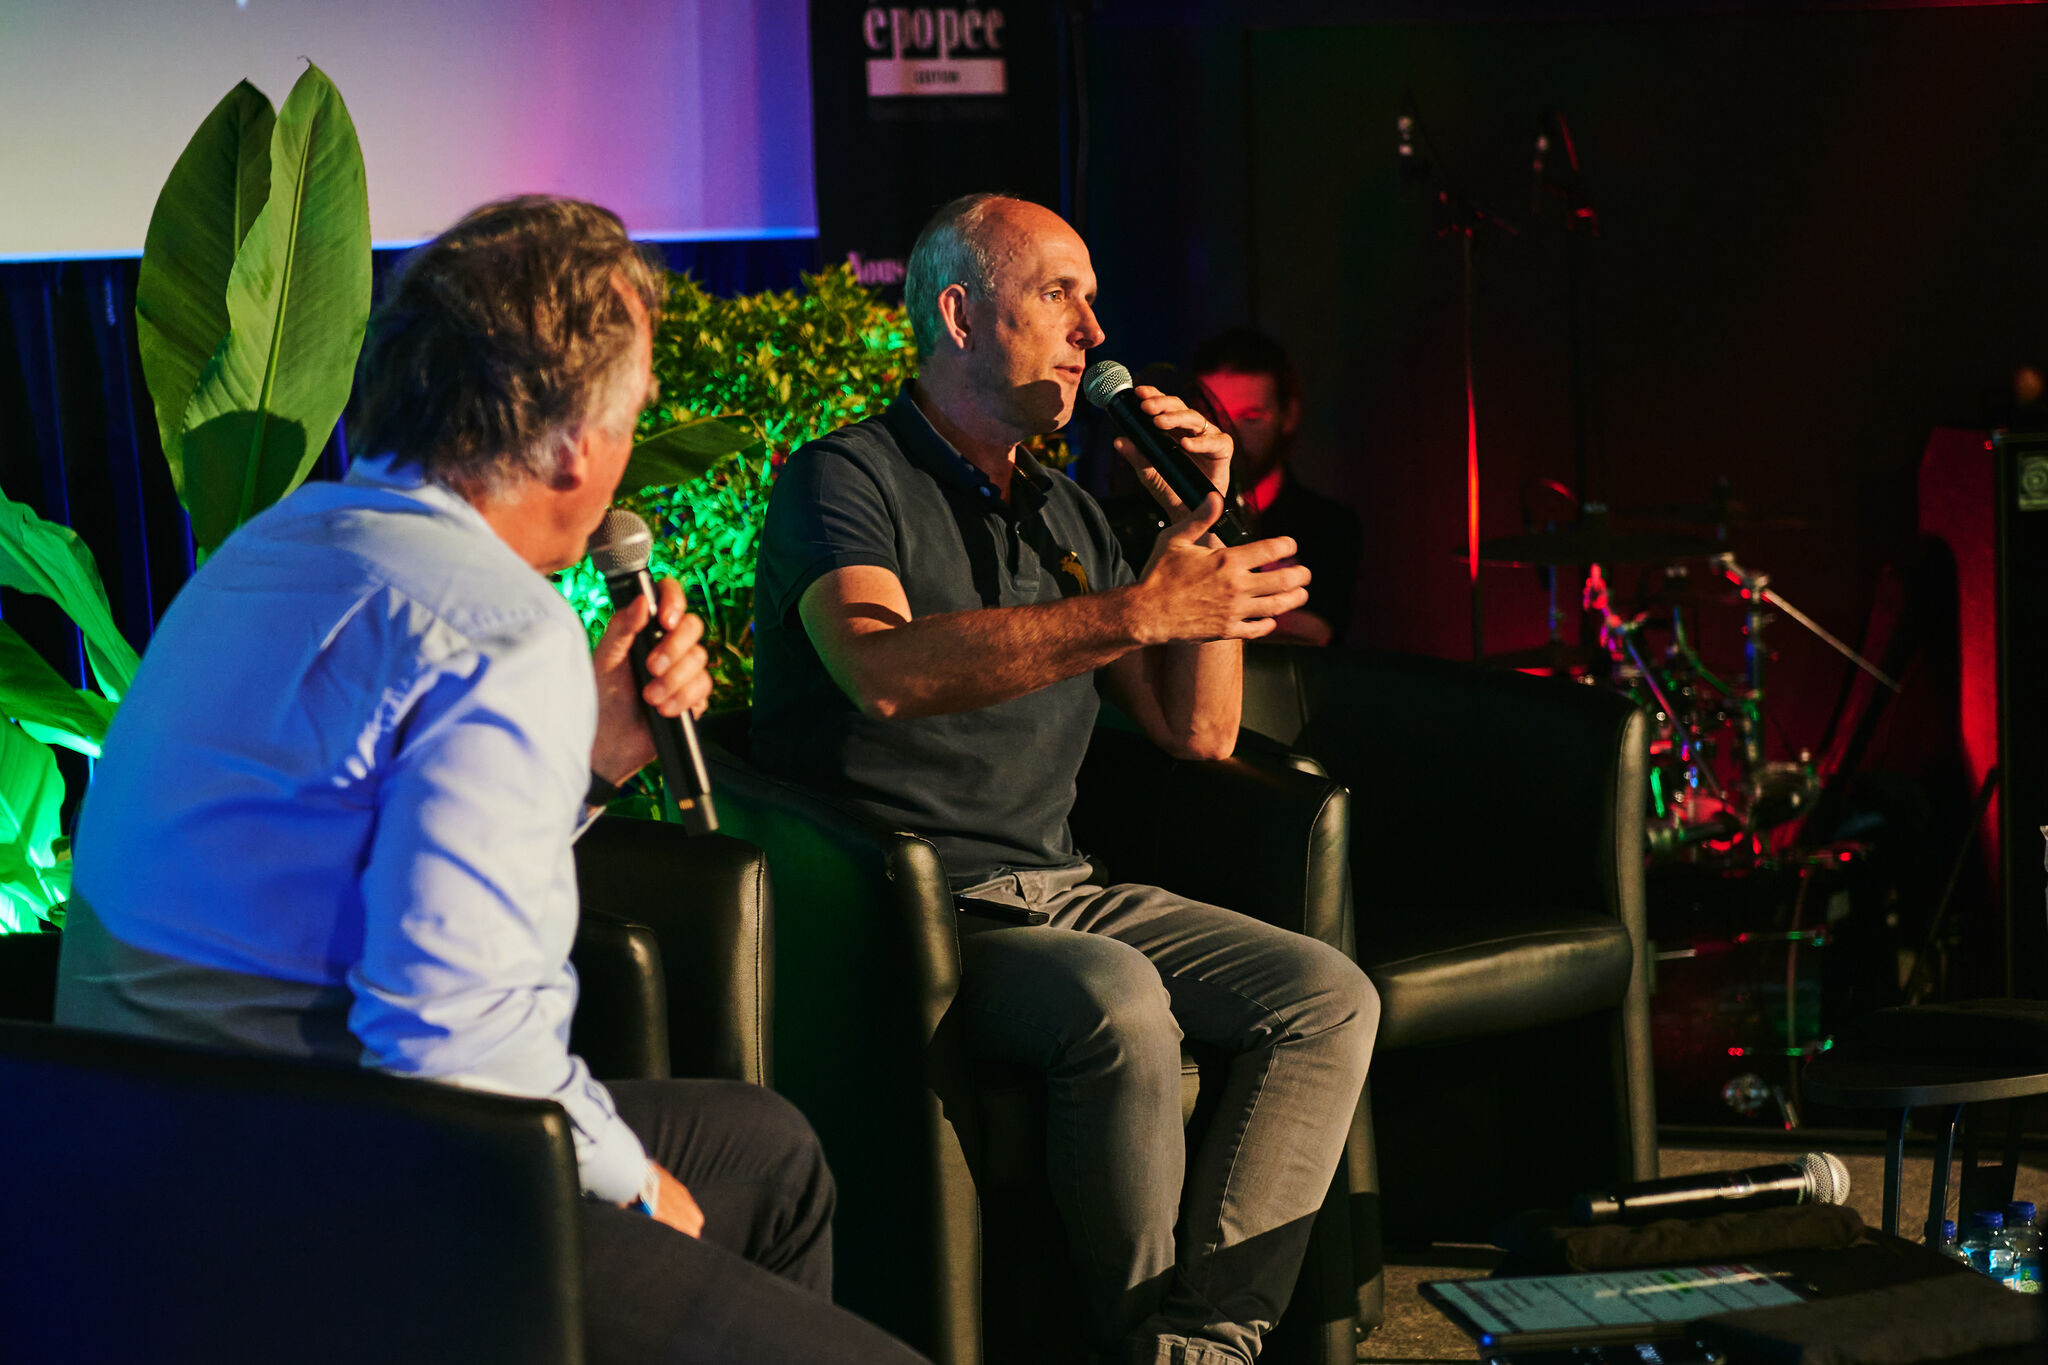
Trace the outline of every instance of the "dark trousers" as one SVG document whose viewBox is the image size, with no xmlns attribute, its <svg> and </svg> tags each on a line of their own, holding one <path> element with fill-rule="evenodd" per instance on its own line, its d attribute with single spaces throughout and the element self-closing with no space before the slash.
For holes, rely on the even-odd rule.
<svg viewBox="0 0 2048 1365">
<path fill-rule="evenodd" d="M 833 1182 L 815 1137 L 796 1109 L 767 1089 L 729 1081 L 618 1081 L 609 1086 L 622 1116 L 656 1160 L 688 1187 L 706 1217 L 701 1241 L 634 1212 L 587 1200 L 583 1210 L 586 1337 L 591 1365 L 918 1365 L 923 1358 L 873 1326 L 831 1304 Z"/>
</svg>

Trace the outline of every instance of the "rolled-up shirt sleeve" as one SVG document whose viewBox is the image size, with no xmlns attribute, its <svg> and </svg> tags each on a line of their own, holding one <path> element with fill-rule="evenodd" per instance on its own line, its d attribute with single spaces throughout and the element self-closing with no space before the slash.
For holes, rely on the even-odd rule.
<svg viewBox="0 0 2048 1365">
<path fill-rule="evenodd" d="M 571 1120 L 582 1186 L 590 1195 L 621 1202 L 637 1194 L 648 1168 L 644 1148 L 618 1115 L 610 1095 L 566 1045 L 578 987 L 567 958 L 578 920 L 571 835 L 581 811 L 595 717 L 595 694 L 585 645 L 575 626 L 547 621 L 491 642 L 440 638 L 407 697 L 387 699 L 398 717 L 390 759 L 378 785 L 376 828 L 360 878 L 366 941 L 350 976 L 350 1029 L 365 1049 L 364 1063 L 385 1071 L 561 1103 Z"/>
</svg>

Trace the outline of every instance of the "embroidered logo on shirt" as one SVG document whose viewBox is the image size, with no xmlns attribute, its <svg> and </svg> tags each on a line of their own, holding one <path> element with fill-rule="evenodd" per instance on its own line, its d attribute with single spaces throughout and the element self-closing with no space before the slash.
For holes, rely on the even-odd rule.
<svg viewBox="0 0 2048 1365">
<path fill-rule="evenodd" d="M 1072 593 L 1063 592 L 1063 596 L 1084 595 L 1090 593 L 1090 584 L 1087 570 L 1072 550 L 1064 550 L 1055 567 L 1056 571 L 1074 584 Z"/>
</svg>

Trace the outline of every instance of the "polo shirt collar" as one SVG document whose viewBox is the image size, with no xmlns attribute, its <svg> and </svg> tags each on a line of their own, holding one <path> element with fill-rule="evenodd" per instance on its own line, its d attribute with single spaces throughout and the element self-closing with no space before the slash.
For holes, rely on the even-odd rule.
<svg viewBox="0 0 2048 1365">
<path fill-rule="evenodd" d="M 1018 449 L 1010 503 L 1006 503 L 991 479 L 962 455 L 934 428 L 911 396 L 914 381 L 908 381 L 881 419 L 909 460 L 944 485 L 962 491 L 976 501 L 1015 516 L 1027 516 L 1043 508 L 1048 498 L 1047 473 L 1026 450 Z"/>
</svg>

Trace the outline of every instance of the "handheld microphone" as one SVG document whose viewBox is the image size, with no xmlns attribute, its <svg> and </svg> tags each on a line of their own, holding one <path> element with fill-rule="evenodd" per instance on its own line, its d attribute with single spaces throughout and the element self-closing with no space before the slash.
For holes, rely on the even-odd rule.
<svg viewBox="0 0 2048 1365">
<path fill-rule="evenodd" d="M 646 665 L 649 654 L 666 637 L 655 612 L 658 600 L 647 566 L 651 558 L 652 534 L 644 521 L 629 509 L 613 508 L 590 539 L 588 550 L 594 566 L 604 578 L 615 610 L 639 598 L 648 602 L 649 620 L 631 642 L 629 654 L 637 688 L 643 692 L 651 678 Z M 656 749 L 665 786 L 677 810 L 680 824 L 691 834 L 714 833 L 718 825 L 707 769 L 691 715 L 664 716 L 647 705 L 642 695 L 641 706 Z"/>
<path fill-rule="evenodd" d="M 1121 435 L 1127 438 L 1186 508 L 1193 510 L 1208 493 L 1220 493 L 1181 446 L 1176 436 L 1157 427 L 1142 410 L 1127 367 L 1105 359 L 1092 365 L 1084 375 L 1083 388 L 1091 404 L 1109 415 Z M 1225 493 L 1225 508 L 1210 530 L 1227 546 L 1243 545 L 1253 538 Z"/>
<path fill-rule="evenodd" d="M 1831 1153 L 1808 1153 L 1799 1161 L 1728 1171 L 1706 1172 L 1614 1187 L 1610 1190 L 1580 1196 L 1574 1203 L 1573 1219 L 1577 1225 L 1640 1224 L 1663 1218 L 1698 1217 L 1799 1204 L 1842 1204 L 1849 1195 L 1849 1178 L 1845 1165 Z"/>
</svg>

